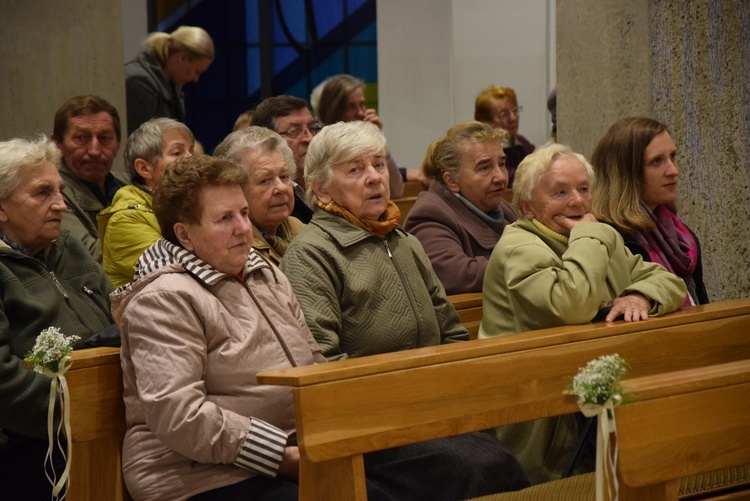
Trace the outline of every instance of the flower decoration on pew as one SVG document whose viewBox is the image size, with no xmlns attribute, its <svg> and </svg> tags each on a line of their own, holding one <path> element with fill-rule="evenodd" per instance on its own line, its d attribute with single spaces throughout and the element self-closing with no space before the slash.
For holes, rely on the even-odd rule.
<svg viewBox="0 0 750 501">
<path fill-rule="evenodd" d="M 64 374 L 72 366 L 71 354 L 75 343 L 81 339 L 78 335 L 65 336 L 58 327 L 49 327 L 40 333 L 33 348 L 26 354 L 24 365 L 34 371 L 51 377 L 48 416 L 48 440 L 49 444 L 45 460 L 45 473 L 48 479 L 53 486 L 53 499 L 65 497 L 64 487 L 68 483 L 70 463 L 72 453 L 71 444 L 69 393 Z M 58 480 L 52 460 L 53 451 L 55 446 L 60 449 L 66 461 L 66 466 Z M 60 403 L 60 414 L 62 418 L 55 437 L 54 428 L 54 409 L 58 399 Z M 63 448 L 60 435 L 64 425 L 67 442 L 67 452 Z"/>
<path fill-rule="evenodd" d="M 623 402 L 621 379 L 629 370 L 629 363 L 617 354 L 613 354 L 600 357 L 587 363 L 572 380 L 572 393 L 577 397 L 579 406 L 583 414 L 588 417 L 597 416 L 598 421 L 597 436 L 596 469 L 596 501 L 618 499 L 618 485 L 616 477 L 617 449 L 614 408 Z M 614 447 L 611 447 L 610 435 L 614 435 Z M 605 499 L 605 485 L 607 490 L 607 496 Z"/>
<path fill-rule="evenodd" d="M 572 393 L 577 397 L 579 406 L 584 414 L 589 406 L 595 411 L 592 416 L 598 414 L 596 407 L 604 406 L 611 400 L 615 406 L 622 402 L 622 388 L 620 380 L 629 370 L 629 365 L 626 360 L 617 354 L 600 357 L 587 363 L 585 367 L 580 369 L 577 375 L 572 380 Z"/>
</svg>

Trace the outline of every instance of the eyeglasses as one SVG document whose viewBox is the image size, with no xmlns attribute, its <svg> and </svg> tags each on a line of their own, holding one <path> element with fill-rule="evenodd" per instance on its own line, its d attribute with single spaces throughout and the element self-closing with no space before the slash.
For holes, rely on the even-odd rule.
<svg viewBox="0 0 750 501">
<path fill-rule="evenodd" d="M 304 131 L 308 131 L 313 137 L 323 129 L 323 125 L 319 123 L 316 123 L 305 127 L 297 125 L 292 127 L 286 131 L 279 131 L 278 134 L 280 135 L 289 137 L 291 139 L 297 139 L 300 135 L 304 134 Z"/>
<path fill-rule="evenodd" d="M 498 119 L 506 120 L 506 119 L 510 118 L 511 114 L 516 115 L 514 116 L 519 117 L 523 110 L 523 106 L 519 106 L 509 111 L 507 110 L 503 110 L 498 113 L 497 116 Z"/>
</svg>

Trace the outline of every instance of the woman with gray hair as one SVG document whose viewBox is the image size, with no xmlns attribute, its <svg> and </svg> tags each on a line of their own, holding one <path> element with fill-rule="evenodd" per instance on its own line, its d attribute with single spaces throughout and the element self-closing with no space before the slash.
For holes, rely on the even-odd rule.
<svg viewBox="0 0 750 501">
<path fill-rule="evenodd" d="M 429 190 L 420 194 L 404 223 L 404 229 L 419 239 L 448 294 L 481 292 L 485 272 L 489 258 L 505 227 L 516 220 L 515 211 L 503 197 L 508 184 L 508 173 L 505 166 L 506 158 L 503 147 L 510 137 L 506 131 L 481 122 L 471 121 L 458 124 L 450 128 L 445 137 L 436 140 L 430 145 L 421 168 L 428 179 L 432 180 Z"/>
<path fill-rule="evenodd" d="M 362 356 L 465 340 L 468 336 L 419 242 L 398 225 L 400 211 L 390 199 L 386 162 L 387 142 L 378 128 L 366 122 L 336 123 L 323 129 L 311 142 L 305 165 L 305 182 L 308 198 L 316 209 L 312 220 L 290 245 L 281 268 L 290 278 L 312 332 L 327 358 L 334 359 Z"/>
<path fill-rule="evenodd" d="M 186 125 L 170 118 L 158 118 L 144 122 L 128 139 L 125 150 L 125 165 L 132 183 L 117 191 L 110 206 L 103 209 L 97 217 L 99 232 L 102 243 L 102 264 L 105 272 L 116 288 L 133 281 L 135 265 L 142 252 L 161 237 L 161 231 L 153 209 L 153 191 L 157 183 L 165 173 L 167 166 L 178 159 L 192 155 L 195 141 L 192 133 Z"/>
<path fill-rule="evenodd" d="M 399 211 L 389 196 L 386 141 L 377 127 L 361 120 L 327 126 L 310 142 L 305 165 L 305 178 L 308 197 L 316 208 L 312 220 L 291 244 L 281 266 L 291 283 L 312 334 L 329 360 L 378 354 L 467 340 L 468 336 L 419 242 L 398 225 Z M 395 499 L 465 499 L 496 492 L 519 489 L 528 484 L 516 460 L 489 434 L 476 433 L 415 444 L 397 449 L 384 456 L 399 454 L 405 491 L 391 497 Z"/>
<path fill-rule="evenodd" d="M 520 218 L 505 229 L 491 257 L 486 271 L 483 290 L 483 313 L 478 338 L 484 338 L 557 326 L 586 323 L 599 319 L 611 322 L 621 317 L 625 322 L 645 320 L 650 316 L 661 315 L 678 310 L 685 300 L 686 288 L 684 282 L 658 264 L 645 262 L 626 248 L 620 234 L 609 225 L 598 222 L 591 212 L 591 193 L 594 182 L 593 169 L 583 156 L 560 144 L 552 144 L 534 151 L 522 161 L 516 173 L 513 201 Z M 500 428 L 498 434 L 520 458 L 533 483 L 559 478 L 576 442 L 560 438 L 571 422 L 567 417 L 547 419 Z"/>
<path fill-rule="evenodd" d="M 293 154 L 285 139 L 277 133 L 265 127 L 251 126 L 231 133 L 216 148 L 214 152 L 215 156 L 230 159 L 246 168 L 249 176 L 249 186 L 247 196 L 249 207 L 249 215 L 253 228 L 253 248 L 262 256 L 279 266 L 290 242 L 306 225 L 291 215 L 294 208 L 294 194 L 292 181 L 296 174 L 296 165 Z"/>
<path fill-rule="evenodd" d="M 103 272 L 78 239 L 71 238 L 67 230 L 61 230 L 62 215 L 67 209 L 61 191 L 64 184 L 57 168 L 61 151 L 45 135 L 33 140 L 16 139 L 0 142 L 0 281 L 2 293 L 0 297 L 0 482 L 3 499 L 52 499 L 52 487 L 45 472 L 45 458 L 48 447 L 47 431 L 50 384 L 50 377 L 24 367 L 23 360 L 43 330 L 56 326 L 66 336 L 78 335 L 82 345 L 96 333 L 112 325 L 113 321 L 109 313 L 109 293 L 112 287 Z M 65 462 L 54 447 L 52 461 L 58 474 L 63 471 Z"/>
</svg>

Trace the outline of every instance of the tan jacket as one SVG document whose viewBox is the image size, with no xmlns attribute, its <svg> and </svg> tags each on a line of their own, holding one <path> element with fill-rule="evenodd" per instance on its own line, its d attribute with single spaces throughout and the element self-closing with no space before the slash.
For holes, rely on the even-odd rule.
<svg viewBox="0 0 750 501">
<path fill-rule="evenodd" d="M 248 447 L 249 437 L 282 436 L 280 451 L 286 444 L 286 436 L 295 430 L 291 390 L 285 387 L 257 385 L 256 372 L 325 361 L 306 325 L 289 283 L 279 270 L 251 251 L 244 273 L 244 284 L 205 265 L 195 268 L 166 258 L 143 267 L 153 249 L 166 241 L 161 239 L 143 255 L 136 269 L 137 281 L 112 293 L 113 311 L 122 331 L 122 359 L 127 428 L 123 450 L 123 472 L 128 489 L 135 499 L 180 499 L 250 478 L 261 471 L 240 463 L 240 447 Z M 265 475 L 275 476 L 277 464 Z"/>
<path fill-rule="evenodd" d="M 253 248 L 263 257 L 269 260 L 279 267 L 286 248 L 281 252 L 276 248 L 270 245 L 257 226 L 253 224 Z M 277 230 L 277 236 L 283 240 L 287 246 L 296 236 L 300 232 L 307 226 L 295 217 L 290 216 Z"/>
</svg>

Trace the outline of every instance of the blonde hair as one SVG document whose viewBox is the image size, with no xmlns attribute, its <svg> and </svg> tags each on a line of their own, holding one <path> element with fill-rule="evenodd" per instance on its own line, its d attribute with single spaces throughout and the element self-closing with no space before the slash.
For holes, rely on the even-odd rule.
<svg viewBox="0 0 750 501">
<path fill-rule="evenodd" d="M 572 156 L 582 162 L 588 173 L 591 190 L 595 185 L 595 176 L 593 168 L 583 155 L 576 153 L 568 146 L 557 143 L 552 143 L 541 147 L 525 157 L 520 164 L 516 172 L 513 188 L 513 204 L 518 214 L 524 214 L 520 205 L 521 201 L 529 202 L 533 200 L 534 191 L 542 174 L 547 170 L 554 161 L 563 156 Z"/>
<path fill-rule="evenodd" d="M 514 90 L 510 87 L 490 86 L 480 92 L 475 101 L 475 109 L 474 118 L 478 121 L 491 123 L 492 119 L 492 111 L 493 113 L 492 102 L 494 99 L 503 100 L 508 100 L 514 107 L 518 106 L 517 96 Z"/>
<path fill-rule="evenodd" d="M 363 155 L 387 155 L 388 151 L 387 142 L 381 131 L 373 124 L 363 121 L 340 122 L 324 127 L 313 139 L 310 143 L 305 160 L 305 183 L 308 201 L 315 207 L 318 200 L 313 188 L 313 184 L 318 184 L 324 188 L 329 186 L 333 176 L 332 166 L 351 161 Z"/>
<path fill-rule="evenodd" d="M 210 36 L 203 28 L 190 26 L 181 26 L 170 34 L 161 32 L 155 32 L 150 34 L 145 41 L 144 44 L 147 48 L 153 51 L 162 64 L 165 64 L 169 56 L 176 52 L 184 51 L 188 53 L 191 59 L 207 58 L 213 60 L 215 54 L 213 41 Z"/>
<path fill-rule="evenodd" d="M 458 179 L 462 170 L 462 160 L 466 147 L 471 144 L 484 143 L 495 143 L 502 147 L 507 146 L 511 136 L 505 129 L 495 128 L 486 123 L 475 121 L 468 121 L 454 126 L 449 129 L 445 137 L 436 140 L 429 146 L 421 167 L 422 171 L 427 178 L 435 179 L 444 184 L 443 173 L 450 172 L 454 178 Z"/>
</svg>

